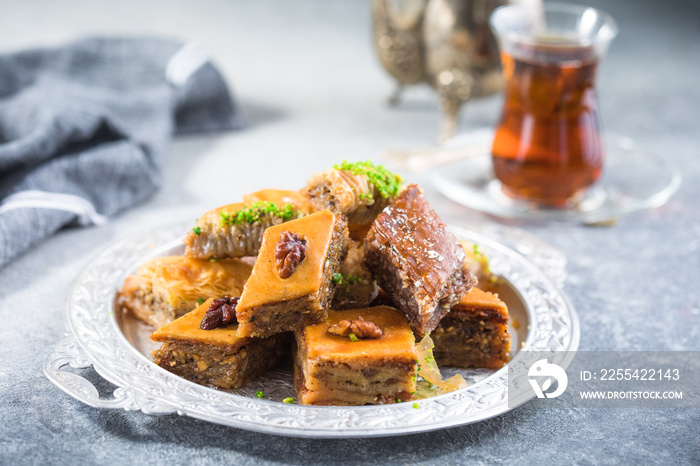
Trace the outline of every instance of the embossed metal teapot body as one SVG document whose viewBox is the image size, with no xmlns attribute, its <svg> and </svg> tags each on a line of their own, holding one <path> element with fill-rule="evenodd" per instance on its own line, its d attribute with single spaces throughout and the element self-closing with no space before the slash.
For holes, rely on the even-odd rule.
<svg viewBox="0 0 700 466">
<path fill-rule="evenodd" d="M 507 0 L 372 0 L 374 43 L 382 65 L 397 81 L 397 87 L 388 102 L 393 105 L 398 104 L 403 86 L 426 83 L 436 89 L 444 115 L 440 139 L 444 139 L 452 135 L 456 127 L 461 106 L 470 98 L 492 94 L 501 91 L 503 86 L 498 47 L 488 25 L 489 16 L 494 9 L 510 2 Z"/>
</svg>

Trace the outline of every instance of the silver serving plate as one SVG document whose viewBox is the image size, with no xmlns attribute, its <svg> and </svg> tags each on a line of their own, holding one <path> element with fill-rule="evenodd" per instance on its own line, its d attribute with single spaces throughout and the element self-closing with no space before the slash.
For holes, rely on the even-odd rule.
<svg viewBox="0 0 700 466">
<path fill-rule="evenodd" d="M 223 391 L 195 384 L 168 372 L 152 363 L 150 353 L 154 346 L 148 337 L 152 330 L 129 316 L 114 312 L 114 297 L 124 280 L 147 258 L 181 252 L 181 237 L 187 225 L 176 225 L 120 241 L 105 250 L 81 273 L 69 292 L 65 313 L 69 335 L 61 342 L 44 369 L 45 375 L 62 390 L 79 401 L 96 408 L 136 410 L 153 415 L 176 413 L 216 423 L 258 432 L 299 437 L 370 437 L 415 433 L 478 422 L 501 414 L 515 407 L 508 404 L 508 367 L 497 371 L 479 370 L 443 370 L 446 376 L 459 372 L 470 382 L 468 387 L 455 392 L 419 401 L 417 410 L 410 403 L 376 406 L 346 407 L 322 407 L 285 404 L 281 400 L 294 394 L 290 370 L 277 370 L 239 390 Z M 510 364 L 517 363 L 519 349 L 559 351 L 575 351 L 579 341 L 579 325 L 576 313 L 560 289 L 566 274 L 564 255 L 521 230 L 495 225 L 475 228 L 450 227 L 458 237 L 477 243 L 489 258 L 492 271 L 506 280 L 497 291 L 510 309 L 514 357 Z M 102 398 L 93 383 L 67 368 L 90 368 L 117 387 L 110 398 Z M 263 400 L 254 395 L 259 389 L 266 393 Z"/>
</svg>

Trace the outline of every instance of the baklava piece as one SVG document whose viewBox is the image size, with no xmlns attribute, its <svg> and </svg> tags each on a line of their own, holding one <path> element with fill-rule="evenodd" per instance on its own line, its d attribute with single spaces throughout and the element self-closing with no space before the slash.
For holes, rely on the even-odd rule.
<svg viewBox="0 0 700 466">
<path fill-rule="evenodd" d="M 231 204 L 209 211 L 197 220 L 194 228 L 185 235 L 184 243 L 186 247 L 185 255 L 204 260 L 255 256 L 258 252 L 261 245 L 262 235 L 266 228 L 292 220 L 305 214 L 291 203 L 282 204 L 266 201 L 259 201 L 248 204 L 244 203 Z"/>
<path fill-rule="evenodd" d="M 388 171 L 382 166 L 376 166 L 369 161 L 352 163 L 345 161 L 331 169 L 314 174 L 307 182 L 301 193 L 308 197 L 309 201 L 317 210 L 330 209 L 333 213 L 345 215 L 349 224 L 364 225 L 370 224 L 382 210 L 392 202 L 399 193 L 402 181 L 400 177 Z"/>
<path fill-rule="evenodd" d="M 417 357 L 413 333 L 405 317 L 396 309 L 388 307 L 368 308 L 331 312 L 327 320 L 322 323 L 308 326 L 296 333 L 295 383 L 300 404 L 313 405 L 349 405 L 386 404 L 412 400 L 416 391 Z"/>
<path fill-rule="evenodd" d="M 371 273 L 364 262 L 364 251 L 360 243 L 350 240 L 349 243 L 347 256 L 341 265 L 339 272 L 333 275 L 333 280 L 337 285 L 331 306 L 332 309 L 337 310 L 367 307 L 378 296 L 379 288 Z"/>
<path fill-rule="evenodd" d="M 450 311 L 440 322 L 430 335 L 435 343 L 434 356 L 439 366 L 452 366 L 466 368 L 474 367 L 479 368 L 500 369 L 508 362 L 510 347 L 510 335 L 507 328 L 508 318 L 507 306 L 494 294 L 483 291 L 477 288 L 473 288 Z"/>
<path fill-rule="evenodd" d="M 401 194 L 394 203 L 383 211 L 374 222 L 365 241 L 366 262 L 380 286 L 387 294 L 391 300 L 406 316 L 415 332 L 421 337 L 433 330 L 452 305 L 456 304 L 477 282 L 464 263 L 465 253 L 457 239 L 424 198 L 418 185 L 410 185 Z"/>
<path fill-rule="evenodd" d="M 226 389 L 239 388 L 280 363 L 288 357 L 292 334 L 282 334 L 263 339 L 242 338 L 237 335 L 237 327 L 236 323 L 204 331 L 200 326 L 213 300 L 209 299 L 196 309 L 159 329 L 150 336 L 153 341 L 162 342 L 161 346 L 152 353 L 154 363 L 179 376 L 196 383 Z"/>
<path fill-rule="evenodd" d="M 339 271 L 341 262 L 345 256 L 348 242 L 346 223 L 342 217 L 334 215 L 329 209 L 283 224 L 268 228 L 264 233 L 261 249 L 250 277 L 245 286 L 237 307 L 240 336 L 254 336 L 263 337 L 286 331 L 300 330 L 307 325 L 324 321 L 335 290 L 333 275 Z"/>
<path fill-rule="evenodd" d="M 127 277 L 121 290 L 117 295 L 117 306 L 128 311 L 138 318 L 157 328 L 194 309 L 200 303 L 208 298 L 228 295 L 239 296 L 251 272 L 252 266 L 235 259 L 217 262 L 203 261 L 183 256 L 168 256 L 151 259 L 140 266 L 135 274 Z"/>
</svg>

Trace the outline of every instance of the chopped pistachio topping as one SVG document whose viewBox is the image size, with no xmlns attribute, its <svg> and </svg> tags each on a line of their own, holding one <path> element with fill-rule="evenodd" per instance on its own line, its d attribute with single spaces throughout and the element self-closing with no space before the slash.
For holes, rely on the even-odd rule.
<svg viewBox="0 0 700 466">
<path fill-rule="evenodd" d="M 478 244 L 474 244 L 473 247 L 473 251 L 475 255 L 480 255 L 481 253 Z"/>
<path fill-rule="evenodd" d="M 355 175 L 365 175 L 370 183 L 374 186 L 379 194 L 385 198 L 390 198 L 396 196 L 399 192 L 402 179 L 401 177 L 389 171 L 381 165 L 375 165 L 370 161 L 357 162 L 351 163 L 346 160 L 339 164 L 334 164 L 333 169 L 348 171 Z M 362 193 L 359 199 L 364 199 Z"/>
<path fill-rule="evenodd" d="M 358 337 L 353 333 L 351 333 L 347 336 L 349 336 L 350 340 L 354 342 L 359 341 Z"/>
<path fill-rule="evenodd" d="M 293 398 L 292 397 L 288 397 L 283 400 L 283 403 L 291 404 L 295 404 L 295 402 Z"/>
<path fill-rule="evenodd" d="M 192 230 L 196 235 L 200 235 L 201 233 L 201 227 L 197 226 L 192 229 Z"/>
<path fill-rule="evenodd" d="M 262 399 L 264 396 L 264 392 L 262 391 L 257 391 L 256 394 L 257 397 Z"/>
<path fill-rule="evenodd" d="M 258 201 L 240 210 L 233 212 L 221 212 L 221 216 L 220 225 L 225 226 L 229 226 L 239 224 L 247 224 L 260 222 L 263 217 L 268 216 L 275 216 L 285 220 L 295 218 L 300 215 L 290 203 L 281 208 L 269 201 Z"/>
<path fill-rule="evenodd" d="M 198 302 L 199 305 L 203 304 L 205 300 L 203 298 L 199 298 L 197 302 Z"/>
<path fill-rule="evenodd" d="M 365 279 L 356 275 L 339 273 L 334 273 L 332 277 L 332 281 L 339 285 L 351 285 L 357 283 L 365 283 Z"/>
<path fill-rule="evenodd" d="M 396 402 L 399 403 L 401 403 L 403 401 L 399 398 L 397 398 Z"/>
<path fill-rule="evenodd" d="M 211 257 L 209 260 L 210 262 L 215 263 L 219 261 L 219 259 L 215 257 Z"/>
<path fill-rule="evenodd" d="M 372 204 L 374 203 L 374 199 L 372 194 L 370 193 L 360 193 L 358 196 L 360 200 L 367 201 L 367 203 L 371 205 Z"/>
<path fill-rule="evenodd" d="M 419 409 L 420 407 L 419 403 L 415 402 L 416 403 L 413 403 L 412 407 L 415 409 Z"/>
</svg>

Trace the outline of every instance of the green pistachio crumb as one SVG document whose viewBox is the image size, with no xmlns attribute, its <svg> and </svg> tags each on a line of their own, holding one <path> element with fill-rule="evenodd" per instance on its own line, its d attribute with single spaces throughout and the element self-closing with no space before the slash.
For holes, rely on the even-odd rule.
<svg viewBox="0 0 700 466">
<path fill-rule="evenodd" d="M 264 397 L 264 392 L 262 391 L 257 391 L 256 394 L 257 397 L 261 399 Z"/>
<path fill-rule="evenodd" d="M 358 196 L 360 200 L 367 201 L 367 203 L 371 205 L 372 204 L 374 203 L 374 198 L 372 194 L 370 193 L 360 193 Z"/>
<path fill-rule="evenodd" d="M 290 203 L 281 208 L 269 201 L 258 201 L 237 211 L 231 212 L 220 212 L 220 226 L 230 226 L 238 224 L 247 224 L 259 222 L 266 216 L 274 216 L 286 220 L 298 217 L 299 213 Z"/>
<path fill-rule="evenodd" d="M 399 398 L 397 398 L 396 402 L 399 403 L 401 403 L 403 401 Z"/>
<path fill-rule="evenodd" d="M 203 304 L 205 300 L 203 298 L 199 298 L 197 302 L 198 302 L 199 305 Z"/>
<path fill-rule="evenodd" d="M 332 277 L 333 282 L 339 285 L 343 286 L 347 286 L 352 285 L 358 283 L 363 284 L 367 283 L 365 279 L 356 275 L 339 273 L 335 273 Z"/>
<path fill-rule="evenodd" d="M 283 403 L 291 404 L 295 404 L 295 402 L 293 398 L 292 397 L 288 397 L 283 400 Z"/>
<path fill-rule="evenodd" d="M 417 403 L 413 403 L 412 407 L 415 409 L 419 409 L 420 407 L 419 403 L 415 402 Z"/>
<path fill-rule="evenodd" d="M 344 282 L 345 280 L 348 284 L 363 283 L 366 281 L 364 279 L 358 276 L 350 274 L 344 276 Z"/>
<path fill-rule="evenodd" d="M 359 340 L 357 336 L 353 333 L 350 333 L 349 336 L 350 340 L 354 342 L 358 341 Z"/>
<path fill-rule="evenodd" d="M 339 164 L 334 164 L 333 169 L 348 171 L 355 175 L 365 175 L 370 183 L 374 186 L 379 194 L 384 198 L 391 198 L 396 196 L 399 192 L 402 180 L 401 177 L 389 171 L 381 165 L 375 165 L 370 161 L 357 162 L 351 163 L 346 160 Z M 366 199 L 368 194 L 361 194 L 359 199 Z"/>
<path fill-rule="evenodd" d="M 210 262 L 215 263 L 219 262 L 219 259 L 215 257 L 213 257 L 209 259 Z"/>
<path fill-rule="evenodd" d="M 480 249 L 478 244 L 474 244 L 473 247 L 473 253 L 476 255 L 480 255 L 481 253 Z"/>
<path fill-rule="evenodd" d="M 201 233 L 201 227 L 197 226 L 192 229 L 192 230 L 196 235 L 200 235 Z"/>
</svg>

